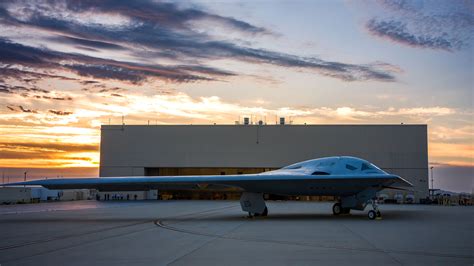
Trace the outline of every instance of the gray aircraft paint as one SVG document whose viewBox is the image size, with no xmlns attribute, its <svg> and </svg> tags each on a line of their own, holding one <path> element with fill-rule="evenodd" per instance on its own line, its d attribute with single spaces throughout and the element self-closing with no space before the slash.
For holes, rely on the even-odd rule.
<svg viewBox="0 0 474 266">
<path fill-rule="evenodd" d="M 287 195 L 331 195 L 344 197 L 354 195 L 369 188 L 374 188 L 378 191 L 388 187 L 411 187 L 411 183 L 396 175 L 390 175 L 369 162 L 355 157 L 342 156 L 310 160 L 295 164 L 276 170 L 258 174 L 234 175 L 188 176 L 141 176 L 95 178 L 57 179 L 39 180 L 7 184 L 8 186 L 23 185 L 37 185 L 52 189 L 77 189 L 82 188 L 97 189 L 101 191 L 167 189 L 179 189 L 192 188 L 196 185 L 211 185 L 235 187 L 248 192 Z M 363 169 L 364 165 L 369 168 Z M 348 165 L 353 166 L 348 169 Z"/>
</svg>

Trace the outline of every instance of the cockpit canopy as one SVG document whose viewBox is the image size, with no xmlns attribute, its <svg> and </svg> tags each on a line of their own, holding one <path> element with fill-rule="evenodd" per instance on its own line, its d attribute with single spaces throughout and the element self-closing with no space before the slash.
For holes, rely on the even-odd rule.
<svg viewBox="0 0 474 266">
<path fill-rule="evenodd" d="M 311 160 L 306 161 L 298 163 L 283 168 L 280 170 L 287 170 L 293 172 L 301 172 L 302 174 L 319 175 L 334 175 L 367 174 L 388 174 L 373 164 L 365 160 L 356 157 L 344 156 L 338 156 L 336 157 L 329 157 Z"/>
</svg>

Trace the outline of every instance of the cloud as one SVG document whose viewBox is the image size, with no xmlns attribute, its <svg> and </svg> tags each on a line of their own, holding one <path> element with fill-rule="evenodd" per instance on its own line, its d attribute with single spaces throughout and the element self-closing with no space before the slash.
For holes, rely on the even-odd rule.
<svg viewBox="0 0 474 266">
<path fill-rule="evenodd" d="M 471 124 L 466 126 L 454 128 L 453 127 L 439 126 L 432 127 L 430 131 L 430 141 L 435 142 L 453 143 L 457 144 L 468 143 L 474 141 L 474 125 Z"/>
<path fill-rule="evenodd" d="M 59 97 L 43 96 L 45 95 L 41 96 L 36 95 L 35 97 L 34 95 L 35 98 L 39 99 L 43 98 L 42 99 L 54 100 L 61 101 L 71 101 L 73 100 L 72 97 L 68 96 L 63 97 Z"/>
<path fill-rule="evenodd" d="M 66 36 L 56 36 L 49 38 L 53 41 L 66 44 L 75 44 L 88 47 L 91 48 L 103 49 L 120 50 L 125 50 L 126 48 L 116 44 L 106 42 L 91 40 Z"/>
<path fill-rule="evenodd" d="M 73 112 L 63 111 L 58 110 L 54 110 L 50 109 L 49 112 L 54 114 L 57 115 L 61 116 L 65 116 L 73 114 Z"/>
<path fill-rule="evenodd" d="M 132 2 L 123 0 L 115 1 L 105 1 L 93 2 L 84 0 L 80 1 L 66 1 L 67 10 L 82 13 L 99 11 L 104 14 L 117 15 L 123 16 L 129 18 L 133 21 L 148 22 L 148 23 L 165 25 L 168 27 L 180 29 L 188 28 L 190 22 L 200 20 L 206 20 L 225 25 L 246 33 L 261 34 L 268 34 L 271 32 L 264 28 L 253 25 L 244 21 L 233 18 L 216 15 L 197 8 L 189 7 L 181 7 L 176 3 L 168 2 L 142 1 Z M 56 3 L 64 3 L 64 1 L 52 1 Z"/>
<path fill-rule="evenodd" d="M 35 161 L 42 160 L 62 162 L 66 161 L 68 163 L 75 161 L 90 162 L 94 161 L 94 156 L 90 156 L 90 154 L 94 154 L 98 152 L 100 146 L 93 144 L 81 144 L 59 143 L 55 143 L 19 142 L 0 142 L 0 157 L 2 161 L 21 160 L 28 160 Z"/>
<path fill-rule="evenodd" d="M 294 107 L 268 108 L 260 106 L 248 106 L 227 102 L 216 96 L 193 98 L 186 94 L 182 93 L 178 93 L 171 95 L 155 95 L 151 97 L 145 97 L 133 95 L 127 95 L 128 107 L 127 111 L 125 115 L 137 123 L 143 122 L 152 117 L 163 123 L 175 123 L 179 121 L 186 124 L 191 122 L 198 123 L 227 123 L 236 119 L 235 114 L 242 115 L 252 115 L 261 117 L 290 116 L 300 123 L 341 123 L 354 122 L 375 123 L 379 122 L 388 123 L 392 122 L 399 124 L 401 120 L 407 123 L 426 123 L 427 119 L 434 117 L 443 117 L 457 114 L 457 110 L 451 108 L 438 106 L 430 107 L 398 108 L 389 107 L 387 108 L 358 108 L 347 106 L 309 108 L 311 107 Z M 111 101 L 106 108 L 110 108 L 110 110 L 114 110 Z M 121 105 L 119 99 L 116 104 Z"/>
<path fill-rule="evenodd" d="M 416 48 L 440 50 L 453 52 L 462 49 L 472 47 L 474 20 L 473 6 L 465 1 L 410 1 L 388 0 L 377 1 L 379 7 L 381 7 L 381 11 L 377 13 L 377 17 L 373 17 L 366 22 L 365 27 L 371 35 L 403 45 Z"/>
<path fill-rule="evenodd" d="M 148 65 L 111 60 L 76 54 L 65 53 L 32 47 L 27 46 L 16 43 L 0 38 L 0 63 L 7 64 L 10 66 L 4 68 L 4 74 L 14 78 L 21 77 L 22 70 L 13 68 L 11 65 L 19 65 L 25 67 L 31 67 L 41 69 L 53 69 L 69 71 L 81 76 L 102 79 L 112 79 L 137 83 L 141 82 L 150 77 L 152 77 L 179 82 L 186 82 L 196 80 L 211 80 L 212 78 L 205 76 L 198 76 L 189 72 L 204 73 L 209 75 L 222 76 L 229 76 L 233 73 L 222 71 L 208 67 L 198 67 L 188 66 L 168 67 L 157 65 Z M 43 77 L 42 73 L 33 73 L 39 75 L 39 77 Z"/>
<path fill-rule="evenodd" d="M 36 112 L 38 111 L 29 109 L 22 107 L 24 106 L 19 105 L 21 106 L 18 106 L 22 112 L 27 113 L 38 113 Z"/>
<path fill-rule="evenodd" d="M 30 83 L 45 79 L 71 80 L 77 80 L 74 78 L 64 76 L 51 74 L 42 71 L 51 71 L 51 69 L 44 68 L 39 70 L 43 72 L 34 72 L 29 70 L 16 68 L 14 67 L 15 65 L 30 66 L 27 62 L 21 62 L 13 63 L 13 62 L 4 66 L 0 66 L 0 74 L 4 79 L 0 81 L 1 82 L 5 82 L 4 78 L 9 78 L 21 81 L 24 83 Z M 2 45 L 5 39 L 0 38 L 0 54 L 2 51 Z M 0 57 L 0 62 L 7 62 L 7 60 Z"/>
<path fill-rule="evenodd" d="M 66 116 L 74 114 L 72 113 L 74 112 L 55 110 L 51 109 L 47 112 L 60 116 Z M 30 113 L 37 114 L 40 113 L 36 110 L 28 109 L 20 105 L 18 110 L 24 113 Z M 14 106 L 7 106 L 8 109 L 12 111 L 17 111 Z"/>
<path fill-rule="evenodd" d="M 121 123 L 121 115 L 125 115 L 125 124 L 147 124 L 147 120 L 154 124 L 210 124 L 214 123 L 225 124 L 237 120 L 239 116 L 253 115 L 256 122 L 260 119 L 272 124 L 276 116 L 291 117 L 295 124 L 344 124 L 389 123 L 398 124 L 402 121 L 407 124 L 416 123 L 426 123 L 427 119 L 436 118 L 447 120 L 458 114 L 459 110 L 441 106 L 431 106 L 407 108 L 338 106 L 316 107 L 272 107 L 268 104 L 257 103 L 245 104 L 226 101 L 218 97 L 193 97 L 180 91 L 170 94 L 140 95 L 129 89 L 125 97 L 112 97 L 111 94 L 121 90 L 105 91 L 101 94 L 92 97 L 108 96 L 106 102 L 94 101 L 90 94 L 84 93 L 75 94 L 74 112 L 68 112 L 71 104 L 59 102 L 55 107 L 41 105 L 35 106 L 36 113 L 24 112 L 10 102 L 5 105 L 15 108 L 15 112 L 5 111 L 0 116 L 0 139 L 4 142 L 10 142 L 8 158 L 0 161 L 6 165 L 19 165 L 18 156 L 28 160 L 27 152 L 33 152 L 37 155 L 41 152 L 50 152 L 46 149 L 66 149 L 72 143 L 83 143 L 98 147 L 100 133 L 99 126 L 111 120 L 113 124 Z M 450 129 L 445 127 L 444 131 L 433 128 L 430 123 L 430 139 L 436 137 L 436 142 L 465 144 L 472 142 L 472 129 L 468 128 L 453 130 L 456 134 L 456 138 L 448 138 Z M 436 160 L 447 162 L 462 161 L 473 150 L 466 146 L 438 146 L 433 149 Z M 51 164 L 56 166 L 67 164 L 59 156 L 51 158 L 29 158 L 38 165 L 48 166 Z M 75 158 L 92 158 L 77 153 L 87 152 L 97 154 L 97 150 L 80 151 L 70 147 L 70 151 L 59 151 Z M 29 144 L 34 139 L 42 140 L 44 143 L 53 142 L 58 146 L 44 146 L 43 143 Z M 73 164 L 92 165 L 88 160 L 76 160 Z M 459 150 L 459 156 L 449 150 Z M 431 135 L 433 130 L 441 134 Z M 17 153 L 12 149 L 19 147 Z M 6 149 L 0 145 L 0 150 Z"/>
<path fill-rule="evenodd" d="M 71 101 L 73 97 L 58 93 L 36 87 L 37 86 L 28 87 L 15 85 L 5 84 L 0 84 L 0 93 L 12 94 L 16 94 L 26 98 L 44 99 L 48 100 L 65 101 Z"/>
<path fill-rule="evenodd" d="M 367 22 L 366 27 L 370 33 L 381 38 L 385 38 L 398 43 L 414 47 L 425 48 L 437 49 L 450 51 L 456 48 L 456 49 L 460 47 L 460 43 L 455 43 L 443 36 L 433 36 L 427 35 L 423 36 L 419 35 L 415 35 L 409 32 L 406 24 L 399 21 L 389 20 L 391 21 L 380 21 L 375 19 L 371 19 L 371 20 Z"/>
<path fill-rule="evenodd" d="M 30 150 L 41 151 L 70 152 L 95 152 L 100 150 L 98 144 L 76 144 L 60 142 L 61 143 L 52 143 L 44 142 L 40 143 L 36 142 L 0 142 L 0 147 L 3 149 L 17 149 Z"/>
<path fill-rule="evenodd" d="M 8 93 L 25 92 L 31 92 L 46 93 L 50 93 L 50 91 L 43 89 L 42 89 L 35 87 L 28 88 L 24 86 L 13 85 L 7 84 L 0 84 L 0 88 L 1 90 L 0 92 Z"/>
<path fill-rule="evenodd" d="M 434 107 L 425 107 L 405 108 L 401 108 L 397 109 L 393 108 L 389 108 L 387 111 L 383 111 L 379 113 L 382 115 L 395 115 L 399 116 L 403 115 L 408 116 L 442 116 L 455 114 L 456 112 L 454 109 L 446 107 L 442 107 L 436 106 Z"/>
<path fill-rule="evenodd" d="M 223 59 L 229 59 L 256 64 L 266 64 L 288 68 L 303 69 L 345 81 L 371 80 L 382 81 L 395 81 L 394 72 L 377 64 L 352 64 L 290 54 L 264 49 L 258 49 L 242 46 L 227 40 L 219 40 L 195 28 L 194 22 L 208 21 L 229 27 L 236 31 L 254 35 L 271 33 L 267 29 L 230 17 L 219 16 L 194 7 L 184 7 L 177 4 L 149 1 L 46 1 L 28 2 L 19 1 L 0 4 L 0 23 L 9 26 L 31 30 L 38 30 L 50 37 L 43 38 L 46 46 L 71 44 L 81 48 L 87 47 L 96 54 L 109 55 L 112 49 L 123 57 L 131 58 L 133 62 L 120 60 L 115 57 L 102 58 L 102 61 L 79 53 L 74 54 L 23 46 L 21 53 L 17 52 L 20 48 L 17 44 L 3 42 L 0 46 L 7 46 L 0 55 L 9 54 L 2 60 L 14 64 L 23 64 L 46 68 L 51 65 L 56 68 L 59 61 L 74 61 L 60 66 L 81 76 L 105 79 L 113 79 L 138 83 L 152 77 L 176 82 L 207 81 L 234 76 L 239 74 L 227 70 L 206 66 L 204 62 Z M 160 60 L 171 60 L 176 65 L 168 64 L 164 66 L 155 63 Z M 141 62 L 154 62 L 147 65 Z"/>
</svg>

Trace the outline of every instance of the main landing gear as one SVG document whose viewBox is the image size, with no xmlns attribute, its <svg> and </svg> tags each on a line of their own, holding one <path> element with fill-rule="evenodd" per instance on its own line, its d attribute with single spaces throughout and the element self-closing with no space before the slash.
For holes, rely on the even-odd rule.
<svg viewBox="0 0 474 266">
<path fill-rule="evenodd" d="M 263 198 L 263 193 L 243 192 L 241 197 L 240 199 L 240 203 L 243 211 L 248 213 L 248 217 L 250 218 L 258 216 L 267 216 L 268 214 L 268 209 Z"/>
<path fill-rule="evenodd" d="M 368 213 L 368 217 L 370 220 L 374 220 L 374 219 L 382 217 L 381 216 L 381 212 L 379 210 L 375 200 L 373 199 L 372 198 L 371 203 L 373 210 L 370 210 Z"/>
<path fill-rule="evenodd" d="M 268 216 L 268 209 L 266 206 L 264 210 L 262 213 L 254 213 L 248 212 L 248 218 L 251 218 L 259 216 L 265 217 Z"/>
<path fill-rule="evenodd" d="M 333 206 L 332 211 L 333 209 L 333 214 L 336 215 L 345 214 L 349 214 L 350 212 L 350 208 L 343 208 L 340 203 L 335 203 Z"/>
</svg>

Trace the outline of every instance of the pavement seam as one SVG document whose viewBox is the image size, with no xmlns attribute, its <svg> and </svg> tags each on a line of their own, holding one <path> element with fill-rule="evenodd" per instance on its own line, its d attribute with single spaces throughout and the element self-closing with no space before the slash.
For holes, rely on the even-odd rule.
<svg viewBox="0 0 474 266">
<path fill-rule="evenodd" d="M 123 233 L 123 234 L 114 235 L 91 240 L 79 243 L 58 248 L 52 250 L 48 250 L 25 256 L 19 258 L 15 258 L 1 261 L 0 264 L 2 263 L 23 260 L 21 259 L 29 258 L 59 251 L 77 247 L 105 240 L 124 236 L 145 231 L 150 230 L 156 229 L 156 227 L 150 227 Z M 92 233 L 79 234 L 72 236 L 66 237 L 66 238 L 75 237 L 73 236 L 79 237 L 95 233 L 98 233 L 106 231 L 112 231 L 113 229 L 117 229 L 124 228 L 152 222 L 153 224 L 154 220 L 148 220 L 143 222 L 126 225 L 115 227 L 110 230 L 96 230 Z M 171 218 L 177 218 L 204 213 L 207 213 L 235 207 L 235 204 L 230 206 L 222 207 L 203 211 L 176 216 L 168 217 Z M 2 249 L 5 250 L 15 248 L 19 248 L 30 245 L 39 244 L 52 241 L 66 239 L 60 237 L 56 237 L 47 241 L 41 241 L 33 243 L 29 242 L 24 245 L 17 245 L 13 247 Z"/>
<path fill-rule="evenodd" d="M 394 261 L 401 265 L 403 265 L 403 263 L 396 258 L 390 253 L 385 251 L 386 250 L 381 249 L 376 246 L 366 238 L 364 236 L 357 233 L 351 229 L 343 223 L 342 222 L 342 226 L 347 230 L 353 234 L 366 242 L 375 249 L 380 251 L 380 252 L 385 254 L 386 256 L 390 258 Z"/>
<path fill-rule="evenodd" d="M 212 238 L 205 242 L 201 245 L 190 251 L 185 254 L 182 255 L 168 263 L 165 264 L 167 265 L 171 265 L 177 262 L 183 258 L 194 253 L 195 252 L 211 243 L 212 242 L 218 239 L 225 239 L 227 235 L 233 232 L 243 225 L 247 223 L 247 221 L 245 221 L 240 223 L 235 227 L 228 231 L 223 234 L 213 236 Z M 158 221 L 159 220 L 155 221 L 155 225 L 160 226 Z M 197 220 L 200 218 L 195 218 L 197 219 L 189 219 L 192 220 Z M 209 235 L 204 235 L 207 236 L 211 236 Z M 209 217 L 209 216 L 210 215 L 206 216 Z"/>
<path fill-rule="evenodd" d="M 148 220 L 135 223 L 116 226 L 100 229 L 95 230 L 87 232 L 63 235 L 49 238 L 36 240 L 12 245 L 0 246 L 0 251 L 27 246 L 31 245 L 44 243 L 53 241 L 58 240 L 62 240 L 74 237 L 79 237 L 108 231 L 118 229 L 134 226 L 147 223 L 154 222 L 154 220 Z M 200 212 L 193 213 L 176 216 L 170 217 L 166 219 L 179 218 L 204 213 L 235 207 L 236 206 L 227 206 L 221 208 L 213 209 Z"/>
<path fill-rule="evenodd" d="M 210 233 L 206 233 L 195 231 L 177 228 L 164 224 L 163 221 L 157 220 L 154 224 L 162 228 L 170 230 L 188 234 L 205 236 L 214 238 L 214 237 L 218 238 L 235 240 L 240 241 L 258 242 L 279 244 L 286 245 L 290 245 L 329 249 L 361 251 L 364 252 L 389 253 L 393 253 L 411 255 L 416 255 L 438 257 L 446 257 L 455 258 L 470 259 L 474 258 L 474 256 L 453 254 L 448 254 L 427 252 L 407 251 L 399 250 L 395 250 L 372 248 L 357 248 L 342 246 L 333 246 L 317 244 L 301 243 L 292 242 L 288 241 L 276 240 L 270 240 L 254 238 L 247 238 L 237 237 L 221 236 L 214 234 Z"/>
</svg>

